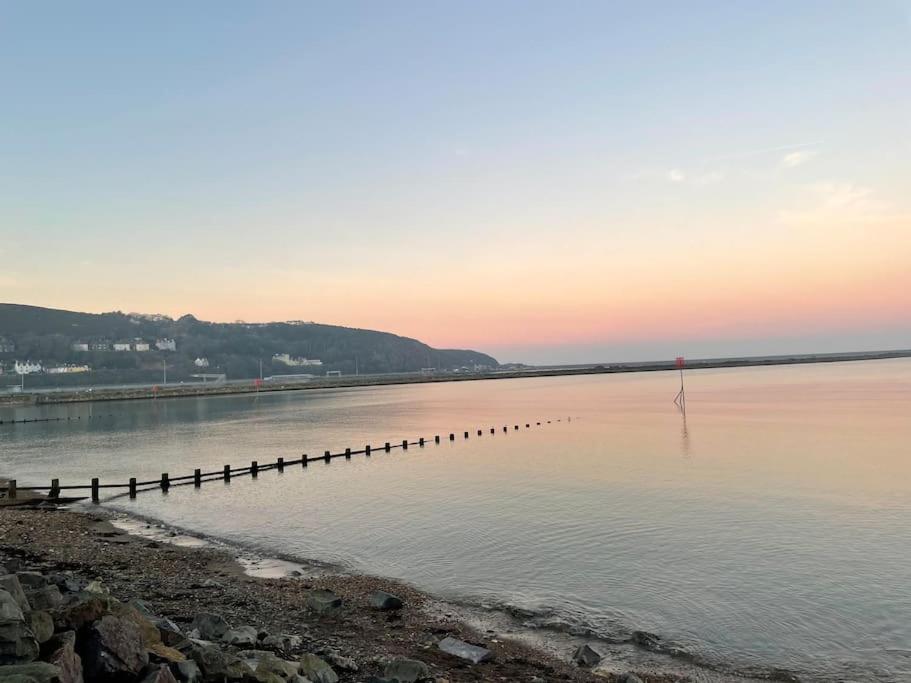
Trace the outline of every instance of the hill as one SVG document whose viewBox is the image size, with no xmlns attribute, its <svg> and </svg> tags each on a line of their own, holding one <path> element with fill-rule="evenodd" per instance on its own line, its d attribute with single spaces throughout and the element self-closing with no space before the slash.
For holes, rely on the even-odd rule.
<svg viewBox="0 0 911 683">
<path fill-rule="evenodd" d="M 205 322 L 188 314 L 176 320 L 166 316 L 116 312 L 93 314 L 15 304 L 0 304 L 0 362 L 8 375 L 15 360 L 41 362 L 45 368 L 69 365 L 91 367 L 92 383 L 157 381 L 166 363 L 169 380 L 178 381 L 198 372 L 223 373 L 234 379 L 259 377 L 261 361 L 264 375 L 309 373 L 322 376 L 328 371 L 338 371 L 344 374 L 365 373 L 415 372 L 427 367 L 448 370 L 498 367 L 495 358 L 472 350 L 435 349 L 417 340 L 384 332 L 296 321 L 257 324 Z M 54 384 L 82 383 L 91 378 L 75 376 L 87 372 L 53 375 Z M 37 374 L 28 382 L 33 385 L 50 383 Z M 200 369 L 195 360 L 204 358 L 209 366 Z"/>
</svg>

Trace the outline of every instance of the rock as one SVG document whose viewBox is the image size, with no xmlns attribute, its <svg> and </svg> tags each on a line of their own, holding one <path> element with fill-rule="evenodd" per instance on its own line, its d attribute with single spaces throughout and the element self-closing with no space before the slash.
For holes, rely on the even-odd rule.
<svg viewBox="0 0 911 683">
<path fill-rule="evenodd" d="M 141 683 L 177 683 L 177 681 L 167 665 L 157 665 L 149 671 L 146 674 L 141 680 Z"/>
<path fill-rule="evenodd" d="M 219 615 L 205 612 L 201 612 L 196 615 L 190 627 L 198 632 L 201 639 L 212 641 L 216 641 L 221 639 L 229 629 L 229 626 L 225 619 Z"/>
<path fill-rule="evenodd" d="M 276 675 L 283 679 L 288 678 L 298 673 L 300 668 L 299 664 L 295 662 L 291 662 L 281 659 L 271 652 L 262 650 L 245 650 L 237 654 L 253 669 L 256 674 L 271 674 Z"/>
<path fill-rule="evenodd" d="M 198 666 L 195 661 L 189 659 L 182 662 L 177 662 L 171 665 L 171 670 L 177 680 L 183 683 L 200 683 L 202 680 L 202 675 Z"/>
<path fill-rule="evenodd" d="M 56 585 L 62 593 L 76 593 L 83 590 L 82 582 L 67 573 L 51 574 L 48 578 L 49 583 Z"/>
<path fill-rule="evenodd" d="M 375 609 L 384 611 L 397 610 L 403 608 L 403 601 L 398 597 L 392 594 L 382 591 L 373 591 L 369 597 L 369 604 Z"/>
<path fill-rule="evenodd" d="M 150 605 L 146 601 L 139 599 L 132 599 L 127 604 L 133 608 L 143 616 L 151 621 L 153 621 L 158 618 L 155 614 Z"/>
<path fill-rule="evenodd" d="M 12 574 L 0 576 L 0 589 L 7 591 L 12 596 L 19 607 L 23 611 L 29 611 L 31 607 L 19 580 L 17 576 Z"/>
<path fill-rule="evenodd" d="M 642 679 L 638 676 L 632 672 L 628 672 L 623 674 L 618 677 L 616 683 L 643 683 Z"/>
<path fill-rule="evenodd" d="M 641 647 L 654 650 L 660 648 L 661 644 L 659 635 L 644 631 L 634 631 L 631 635 L 631 642 Z"/>
<path fill-rule="evenodd" d="M 489 660 L 492 656 L 491 651 L 485 648 L 473 645 L 451 637 L 447 637 L 438 643 L 439 649 L 448 654 L 470 661 L 475 664 Z"/>
<path fill-rule="evenodd" d="M 283 634 L 281 635 L 269 635 L 262 639 L 260 646 L 285 651 L 294 650 L 300 648 L 302 644 L 302 637 L 295 635 Z"/>
<path fill-rule="evenodd" d="M 430 670 L 426 664 L 418 660 L 403 658 L 396 658 L 389 662 L 384 669 L 384 677 L 402 683 L 415 683 L 419 681 L 424 681 L 431 678 Z"/>
<path fill-rule="evenodd" d="M 357 664 L 354 659 L 340 655 L 339 653 L 333 652 L 329 652 L 325 657 L 328 662 L 339 669 L 355 672 L 359 670 Z"/>
<path fill-rule="evenodd" d="M 59 668 L 51 664 L 43 662 L 34 662 L 30 663 L 14 665 L 0 666 L 0 681 L 7 682 L 11 682 L 16 681 L 26 683 L 56 683 L 60 678 L 61 673 Z"/>
<path fill-rule="evenodd" d="M 305 677 L 298 674 L 296 674 L 288 679 L 288 683 L 313 683 L 309 679 Z"/>
<path fill-rule="evenodd" d="M 307 596 L 305 603 L 308 608 L 319 616 L 327 616 L 339 612 L 342 606 L 342 600 L 330 590 L 313 590 Z"/>
<path fill-rule="evenodd" d="M 18 572 L 15 576 L 17 577 L 20 584 L 24 589 L 34 589 L 41 588 L 48 585 L 48 581 L 44 575 L 36 572 Z"/>
<path fill-rule="evenodd" d="M 13 595 L 6 590 L 0 589 L 0 624 L 10 622 L 20 622 L 24 619 L 22 609 Z"/>
<path fill-rule="evenodd" d="M 587 644 L 583 644 L 576 649 L 572 655 L 572 661 L 581 667 L 591 668 L 600 663 L 602 656 Z"/>
<path fill-rule="evenodd" d="M 313 654 L 308 653 L 303 655 L 300 660 L 300 673 L 310 680 L 314 683 L 337 683 L 338 677 L 329 664 L 319 657 Z"/>
<path fill-rule="evenodd" d="M 222 680 L 228 676 L 230 671 L 234 671 L 233 662 L 230 656 L 215 645 L 193 641 L 188 641 L 180 648 L 182 653 L 197 664 L 205 680 Z"/>
<path fill-rule="evenodd" d="M 25 615 L 25 621 L 28 627 L 31 631 L 39 644 L 46 642 L 53 636 L 54 630 L 54 623 L 50 614 L 45 611 L 34 610 L 29 612 Z"/>
<path fill-rule="evenodd" d="M 91 593 L 81 592 L 69 597 L 61 607 L 51 612 L 55 625 L 56 630 L 60 631 L 71 630 L 78 631 L 84 626 L 100 619 L 104 614 L 108 613 L 115 602 L 112 598 Z"/>
<path fill-rule="evenodd" d="M 258 635 L 257 630 L 250 626 L 242 626 L 228 630 L 222 637 L 222 642 L 233 645 L 240 646 L 252 646 L 257 644 L 258 640 Z"/>
<path fill-rule="evenodd" d="M 92 681 L 120 680 L 131 675 L 136 676 L 150 662 L 139 627 L 128 619 L 107 614 L 90 627 L 86 644 L 79 648 L 83 658 L 86 677 Z"/>
<path fill-rule="evenodd" d="M 90 593 L 101 595 L 110 595 L 110 590 L 98 579 L 92 581 L 87 584 L 84 590 L 85 592 Z"/>
<path fill-rule="evenodd" d="M 48 661 L 60 669 L 60 683 L 83 683 L 83 670 L 80 656 L 75 651 L 76 633 L 72 631 L 67 631 L 53 637 L 45 646 L 50 653 Z"/>
<path fill-rule="evenodd" d="M 39 645 L 34 635 L 27 625 L 22 611 L 13 596 L 8 591 L 0 589 L 0 664 L 17 664 L 29 662 L 37 658 L 39 651 Z"/>
<path fill-rule="evenodd" d="M 166 618 L 162 618 L 154 621 L 154 626 L 158 629 L 161 639 L 164 644 L 172 647 L 178 645 L 186 639 L 179 626 L 174 622 Z"/>
<path fill-rule="evenodd" d="M 60 606 L 63 602 L 63 598 L 59 588 L 55 585 L 50 585 L 25 592 L 32 609 L 38 610 L 51 610 Z"/>
</svg>

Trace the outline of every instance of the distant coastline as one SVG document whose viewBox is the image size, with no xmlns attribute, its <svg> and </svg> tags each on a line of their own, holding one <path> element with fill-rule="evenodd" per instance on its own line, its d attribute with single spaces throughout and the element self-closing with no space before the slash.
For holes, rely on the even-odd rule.
<svg viewBox="0 0 911 683">
<path fill-rule="evenodd" d="M 151 400 L 163 398 L 194 397 L 335 388 L 523 378 L 664 371 L 677 369 L 674 360 L 557 366 L 545 366 L 471 373 L 438 373 L 434 374 L 404 373 L 316 378 L 300 381 L 271 381 L 239 380 L 216 384 L 184 384 L 131 386 L 104 388 L 68 388 L 35 392 L 12 393 L 0 396 L 0 406 L 21 406 L 100 401 Z M 911 349 L 879 351 L 697 359 L 685 361 L 687 370 L 861 361 L 906 358 L 911 357 Z"/>
</svg>

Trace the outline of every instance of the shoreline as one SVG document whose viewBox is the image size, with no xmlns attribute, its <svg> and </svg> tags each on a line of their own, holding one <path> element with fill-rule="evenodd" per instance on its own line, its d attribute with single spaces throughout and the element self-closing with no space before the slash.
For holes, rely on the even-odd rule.
<svg viewBox="0 0 911 683">
<path fill-rule="evenodd" d="M 526 370 L 497 371 L 466 374 L 426 375 L 411 373 L 333 378 L 315 378 L 301 382 L 259 383 L 253 380 L 239 380 L 217 385 L 183 384 L 156 386 L 139 386 L 95 389 L 91 387 L 5 394 L 0 396 L 0 407 L 19 407 L 88 402 L 154 400 L 161 398 L 182 398 L 344 388 L 491 380 L 668 371 L 678 369 L 674 361 L 658 361 L 599 364 L 579 366 L 543 367 Z M 794 354 L 777 356 L 686 360 L 686 370 L 696 370 L 864 361 L 911 358 L 911 350 L 889 350 L 885 351 L 820 354 Z"/>
<path fill-rule="evenodd" d="M 401 581 L 362 574 L 310 560 L 273 559 L 224 541 L 176 532 L 169 526 L 114 510 L 81 511 L 49 508 L 39 510 L 19 507 L 0 511 L 0 550 L 59 568 L 80 569 L 91 579 L 100 577 L 120 599 L 143 599 L 162 615 L 180 624 L 192 621 L 191 606 L 200 607 L 185 585 L 187 574 L 179 568 L 190 568 L 194 584 L 223 585 L 226 591 L 206 591 L 206 604 L 232 622 L 241 619 L 233 589 L 256 598 L 258 628 L 294 633 L 294 622 L 281 617 L 288 608 L 303 610 L 308 590 L 331 590 L 353 607 L 352 614 L 346 615 L 341 633 L 336 622 L 329 626 L 319 647 L 341 649 L 345 656 L 378 662 L 391 657 L 417 658 L 428 663 L 439 681 L 522 680 L 571 681 L 585 683 L 621 680 L 631 671 L 645 683 L 696 681 L 703 683 L 798 679 L 791 673 L 772 669 L 746 674 L 715 670 L 683 654 L 673 655 L 630 642 L 614 643 L 539 627 L 523 627 L 521 616 L 498 608 L 436 598 Z M 433 649 L 432 642 L 446 635 L 493 650 L 495 662 L 469 666 Z M 375 589 L 401 596 L 406 602 L 403 623 L 391 622 L 364 606 L 364 596 Z M 604 658 L 593 670 L 576 666 L 569 660 L 574 648 L 590 643 Z M 29 537 L 25 545 L 13 543 L 15 525 L 28 525 Z M 59 543 L 60 537 L 81 539 L 75 546 Z M 350 678 L 340 671 L 341 681 L 363 681 L 363 676 Z M 145 591 L 129 591 L 133 584 L 147 586 Z M 346 641 L 357 642 L 353 653 Z M 403 648 L 402 635 L 410 647 Z M 36 549 L 51 546 L 44 553 Z"/>
</svg>

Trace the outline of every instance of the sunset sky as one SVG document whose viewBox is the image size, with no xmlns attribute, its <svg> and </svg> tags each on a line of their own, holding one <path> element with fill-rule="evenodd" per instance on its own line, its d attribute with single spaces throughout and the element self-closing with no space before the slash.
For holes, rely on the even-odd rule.
<svg viewBox="0 0 911 683">
<path fill-rule="evenodd" d="M 98 312 L 119 309 L 225 321 L 307 320 L 392 331 L 444 347 L 470 347 L 489 352 L 502 361 L 571 362 L 911 347 L 911 1 L 801 2 L 495 2 L 156 2 L 0 2 L 0 301 Z"/>
</svg>

